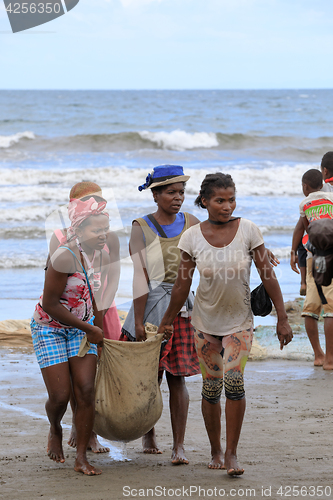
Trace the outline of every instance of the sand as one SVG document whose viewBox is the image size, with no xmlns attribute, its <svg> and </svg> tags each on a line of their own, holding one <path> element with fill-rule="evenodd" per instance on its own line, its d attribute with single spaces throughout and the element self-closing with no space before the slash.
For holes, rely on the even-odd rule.
<svg viewBox="0 0 333 500">
<path fill-rule="evenodd" d="M 245 372 L 247 399 L 247 408 L 238 453 L 240 463 L 245 469 L 245 474 L 238 478 L 229 478 L 225 471 L 207 470 L 210 451 L 200 409 L 201 376 L 190 377 L 186 382 L 191 397 L 185 444 L 190 465 L 172 466 L 170 461 L 172 438 L 168 405 L 168 390 L 165 380 L 162 384 L 164 407 L 162 416 L 156 426 L 159 446 L 163 451 L 162 455 L 144 455 L 141 450 L 141 439 L 124 445 L 113 442 L 111 453 L 100 455 L 89 453 L 90 461 L 103 470 L 102 476 L 86 477 L 73 471 L 75 451 L 66 444 L 71 417 L 68 411 L 64 418 L 64 448 L 66 461 L 63 465 L 52 462 L 46 455 L 46 444 L 48 428 L 44 407 L 46 393 L 37 363 L 31 349 L 9 349 L 2 347 L 0 351 L 0 423 L 1 427 L 0 448 L 0 498 L 11 500 L 22 498 L 29 500 L 40 498 L 51 500 L 111 500 L 129 498 L 260 498 L 278 499 L 297 496 L 297 487 L 304 498 L 333 498 L 332 415 L 332 395 L 333 373 L 314 368 L 311 362 L 275 360 L 249 361 Z"/>
</svg>

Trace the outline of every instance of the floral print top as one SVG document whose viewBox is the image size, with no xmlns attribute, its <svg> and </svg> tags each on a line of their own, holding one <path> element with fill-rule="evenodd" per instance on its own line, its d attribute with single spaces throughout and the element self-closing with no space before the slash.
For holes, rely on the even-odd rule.
<svg viewBox="0 0 333 500">
<path fill-rule="evenodd" d="M 93 307 L 91 298 L 85 275 L 83 272 L 76 271 L 76 272 L 68 276 L 67 282 L 63 293 L 60 299 L 60 303 L 79 319 L 86 322 L 90 320 L 93 316 Z M 41 295 L 34 312 L 33 318 L 37 323 L 57 328 L 68 328 L 69 325 L 64 324 L 52 317 L 43 310 L 43 295 Z M 94 270 L 90 262 L 87 262 L 88 268 L 87 273 L 92 293 L 94 293 Z"/>
</svg>

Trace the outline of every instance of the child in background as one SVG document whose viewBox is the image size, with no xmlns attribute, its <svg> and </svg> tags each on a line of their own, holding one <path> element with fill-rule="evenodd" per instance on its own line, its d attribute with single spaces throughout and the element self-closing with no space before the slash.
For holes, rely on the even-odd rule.
<svg viewBox="0 0 333 500">
<path fill-rule="evenodd" d="M 312 273 L 312 253 L 308 251 L 306 284 L 307 282 L 306 296 L 303 307 L 302 316 L 305 317 L 305 328 L 315 355 L 314 366 L 322 366 L 326 370 L 333 370 L 333 284 L 327 287 L 323 287 L 323 292 L 328 304 L 322 304 Z M 295 254 L 304 232 L 312 221 L 322 218 L 333 218 L 333 193 L 323 191 L 323 177 L 321 172 L 316 169 L 310 169 L 302 176 L 302 184 L 303 192 L 306 197 L 300 204 L 300 213 L 303 224 L 303 228 L 294 231 L 291 256 L 291 266 L 297 273 Z M 324 312 L 324 327 L 326 343 L 326 356 L 320 345 L 317 322 L 323 306 Z"/>
<path fill-rule="evenodd" d="M 306 295 L 306 251 L 302 243 L 300 243 L 297 250 L 297 254 L 292 256 L 290 263 L 293 270 L 298 274 L 300 270 L 301 280 L 300 295 Z M 327 192 L 333 192 L 333 151 L 328 151 L 323 157 L 321 161 L 321 170 L 324 182 L 322 189 L 322 191 Z M 298 221 L 294 230 L 293 238 L 298 238 L 302 230 L 304 235 L 304 228 L 302 218 L 301 216 Z M 296 264 L 299 266 L 297 270 Z"/>
<path fill-rule="evenodd" d="M 333 191 L 333 151 L 328 151 L 323 157 L 321 163 L 321 169 L 323 177 L 324 182 L 323 191 L 329 192 Z"/>
</svg>

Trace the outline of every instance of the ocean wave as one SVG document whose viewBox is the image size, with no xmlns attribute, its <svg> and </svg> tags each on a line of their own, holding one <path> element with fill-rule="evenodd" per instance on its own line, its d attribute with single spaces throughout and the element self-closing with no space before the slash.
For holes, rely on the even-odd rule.
<svg viewBox="0 0 333 500">
<path fill-rule="evenodd" d="M 189 151 L 197 149 L 208 149 L 224 151 L 246 151 L 248 155 L 253 154 L 259 154 L 267 158 L 272 157 L 293 157 L 309 159 L 315 156 L 321 156 L 322 150 L 331 148 L 332 138 L 328 136 L 315 138 L 304 137 L 271 135 L 272 136 L 238 133 L 227 133 L 207 131 L 187 131 L 178 129 L 170 131 L 127 131 L 115 133 L 95 134 L 80 134 L 71 136 L 55 137 L 49 137 L 37 135 L 33 132 L 27 131 L 8 136 L 0 136 L 0 145 L 1 155 L 6 155 L 9 151 L 34 152 L 69 152 L 74 153 L 81 152 L 85 153 L 138 151 L 148 149 L 152 149 L 176 151 Z"/>
<path fill-rule="evenodd" d="M 25 240 L 30 239 L 45 239 L 45 227 L 28 226 L 30 227 L 24 226 L 13 227 L 7 228 L 0 228 L 0 237 L 2 240 L 13 239 Z"/>
<path fill-rule="evenodd" d="M 211 148 L 219 146 L 216 134 L 214 133 L 199 132 L 193 133 L 186 132 L 182 130 L 175 130 L 171 132 L 153 132 L 145 131 L 138 133 L 142 138 L 150 141 L 162 149 L 168 149 L 178 151 L 190 150 L 198 148 Z"/>
<path fill-rule="evenodd" d="M 67 202 L 70 188 L 76 183 L 84 179 L 88 179 L 101 185 L 106 197 L 111 195 L 122 200 L 130 200 L 135 199 L 146 200 L 145 192 L 140 193 L 137 188 L 145 179 L 152 167 L 130 169 L 126 165 L 115 167 L 111 164 L 103 167 L 88 167 L 83 165 L 74 170 L 59 167 L 51 169 L 37 168 L 0 168 L 0 201 L 9 202 L 15 200 L 35 200 L 35 204 L 47 200 L 51 202 L 57 200 Z M 191 176 L 186 186 L 187 195 L 197 196 L 202 181 L 207 173 L 213 173 L 218 170 L 231 174 L 236 184 L 237 195 L 246 196 L 265 196 L 269 195 L 280 196 L 302 196 L 301 187 L 301 179 L 306 170 L 316 167 L 316 164 L 306 163 L 291 164 L 285 163 L 276 163 L 268 161 L 248 162 L 240 164 L 231 163 L 219 168 L 215 167 L 195 169 L 185 166 L 184 171 Z"/>
<path fill-rule="evenodd" d="M 37 228 L 36 238 L 40 238 L 44 223 L 52 212 L 64 206 L 65 214 L 70 188 L 76 183 L 85 178 L 95 182 L 102 187 L 104 197 L 108 200 L 108 209 L 110 213 L 110 224 L 112 229 L 122 231 L 119 235 L 128 235 L 132 219 L 152 210 L 153 204 L 150 190 L 139 192 L 138 187 L 145 179 L 149 169 L 105 166 L 104 168 L 79 168 L 75 170 L 60 168 L 49 170 L 40 167 L 35 169 L 11 168 L 0 168 L 0 218 L 2 231 L 10 231 L 0 234 L 5 238 L 30 238 L 35 227 Z M 285 209 L 293 212 L 297 218 L 297 208 L 302 196 L 300 179 L 310 164 L 284 165 L 262 162 L 261 167 L 257 164 L 233 165 L 223 168 L 224 172 L 231 173 L 236 185 L 239 212 L 257 221 L 264 235 L 290 233 L 294 226 L 293 219 L 280 215 L 281 222 L 276 218 L 267 216 L 268 205 L 272 203 L 278 208 L 286 205 Z M 204 213 L 194 207 L 193 202 L 199 191 L 201 183 L 207 173 L 212 173 L 217 169 L 193 169 L 185 167 L 185 173 L 191 176 L 186 186 L 186 197 L 184 210 L 195 213 L 200 219 L 206 217 Z M 271 202 L 269 196 L 275 197 Z M 18 230 L 18 236 L 13 235 Z M 295 195 L 300 198 L 294 200 Z"/>
<path fill-rule="evenodd" d="M 0 256 L 0 269 L 23 268 L 44 268 L 46 260 L 46 255 L 36 258 L 31 255 L 27 254 L 27 255 L 22 254 L 18 255 L 10 254 L 4 254 Z"/>
<path fill-rule="evenodd" d="M 92 152 L 131 151 L 145 149 L 157 149 L 178 151 L 193 150 L 193 149 L 218 147 L 219 145 L 216 134 L 211 132 L 187 132 L 183 130 L 175 130 L 170 132 L 162 131 L 155 132 L 151 131 L 133 131 L 105 134 L 91 134 L 60 137 L 53 137 L 37 136 L 32 132 L 19 133 L 11 136 L 0 136 L 0 147 L 5 148 L 11 148 L 17 150 L 51 151 Z M 35 139 L 34 144 L 18 143 L 22 138 Z"/>
<path fill-rule="evenodd" d="M 277 248 L 271 247 L 269 248 L 274 254 L 278 259 L 288 259 L 290 258 L 291 246 L 287 246 L 289 247 L 283 247 Z M 266 247 L 268 246 L 267 244 Z"/>
<path fill-rule="evenodd" d="M 52 211 L 56 210 L 58 206 L 48 204 L 40 205 L 42 204 L 35 205 L 25 204 L 19 207 L 13 207 L 9 205 L 5 208 L 0 209 L 0 221 L 6 221 L 6 225 L 15 225 L 17 228 L 17 223 L 25 223 L 27 220 L 31 222 L 43 223 Z"/>
<path fill-rule="evenodd" d="M 30 131 L 26 131 L 24 132 L 20 132 L 13 135 L 5 136 L 0 136 L 0 147 L 1 149 L 5 149 L 9 148 L 15 144 L 19 143 L 22 139 L 27 139 L 32 140 L 36 137 L 34 133 Z"/>
<path fill-rule="evenodd" d="M 260 229 L 262 233 L 262 234 L 275 233 L 281 234 L 288 233 L 288 234 L 294 230 L 295 225 L 275 226 L 261 226 L 260 224 Z"/>
</svg>

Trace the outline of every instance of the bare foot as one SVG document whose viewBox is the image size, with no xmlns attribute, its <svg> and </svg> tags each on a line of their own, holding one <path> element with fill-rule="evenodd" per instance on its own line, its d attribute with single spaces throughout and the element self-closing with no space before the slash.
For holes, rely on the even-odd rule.
<svg viewBox="0 0 333 500">
<path fill-rule="evenodd" d="M 80 472 L 86 475 L 91 476 L 95 475 L 99 475 L 103 472 L 101 470 L 96 468 L 89 464 L 87 460 L 81 460 L 77 458 L 76 459 L 74 469 L 76 472 Z"/>
<path fill-rule="evenodd" d="M 323 365 L 323 369 L 326 370 L 333 370 L 333 363 L 328 362 L 324 362 Z"/>
<path fill-rule="evenodd" d="M 325 360 L 325 356 L 324 355 L 316 358 L 315 358 L 314 362 L 314 366 L 318 366 L 320 367 L 324 365 Z"/>
<path fill-rule="evenodd" d="M 225 467 L 227 470 L 228 475 L 233 476 L 237 475 L 241 475 L 244 473 L 244 469 L 240 468 L 238 464 L 236 455 L 226 451 L 225 456 Z"/>
<path fill-rule="evenodd" d="M 300 292 L 299 292 L 301 296 L 306 296 L 306 284 L 302 283 L 300 287 Z"/>
<path fill-rule="evenodd" d="M 173 449 L 171 459 L 171 461 L 173 465 L 177 465 L 188 464 L 189 462 L 186 457 L 185 454 L 185 452 L 183 446 L 179 446 L 179 447 Z"/>
<path fill-rule="evenodd" d="M 87 450 L 91 450 L 95 453 L 107 453 L 111 450 L 109 448 L 105 447 L 99 443 L 96 433 L 93 430 L 87 447 Z M 73 424 L 71 429 L 71 433 L 68 441 L 68 445 L 74 448 L 76 448 L 77 445 L 76 440 L 76 429 L 74 424 Z"/>
<path fill-rule="evenodd" d="M 104 447 L 98 440 L 96 433 L 93 430 L 88 444 L 88 445 L 87 449 L 90 450 L 95 453 L 107 453 L 111 450 L 107 447 Z"/>
<path fill-rule="evenodd" d="M 216 455 L 212 455 L 212 461 L 208 464 L 208 468 L 211 469 L 222 469 L 224 470 L 226 468 L 224 462 L 224 455 L 222 451 L 219 453 L 214 454 Z"/>
<path fill-rule="evenodd" d="M 68 445 L 74 448 L 76 448 L 77 445 L 76 440 L 76 428 L 74 424 L 72 424 L 72 426 L 70 436 L 68 441 Z"/>
<path fill-rule="evenodd" d="M 152 454 L 162 454 L 162 451 L 158 448 L 155 435 L 155 431 L 154 428 L 142 437 L 143 453 Z"/>
<path fill-rule="evenodd" d="M 48 437 L 47 453 L 50 459 L 54 460 L 56 462 L 64 463 L 65 461 L 62 445 L 62 429 L 60 425 L 59 429 L 50 429 Z"/>
</svg>

